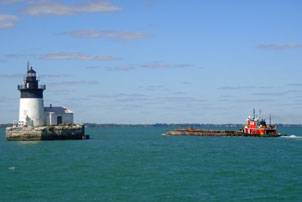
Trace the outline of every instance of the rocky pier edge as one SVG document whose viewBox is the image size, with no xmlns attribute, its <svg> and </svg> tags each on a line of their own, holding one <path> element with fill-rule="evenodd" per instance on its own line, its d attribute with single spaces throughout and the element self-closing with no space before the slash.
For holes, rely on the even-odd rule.
<svg viewBox="0 0 302 202">
<path fill-rule="evenodd" d="M 72 124 L 68 125 L 51 126 L 31 127 L 21 127 L 15 126 L 6 128 L 6 139 L 10 141 L 31 141 L 52 140 L 80 140 L 89 139 L 89 135 L 85 135 L 85 126 L 80 124 Z"/>
</svg>

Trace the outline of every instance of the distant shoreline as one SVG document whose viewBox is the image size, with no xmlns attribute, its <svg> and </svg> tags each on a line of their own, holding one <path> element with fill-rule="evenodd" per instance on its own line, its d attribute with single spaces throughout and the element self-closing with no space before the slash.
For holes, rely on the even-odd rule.
<svg viewBox="0 0 302 202">
<path fill-rule="evenodd" d="M 113 124 L 115 123 L 110 124 L 106 124 L 88 123 L 84 123 L 84 125 L 88 128 L 114 128 L 133 127 L 169 127 L 186 128 L 190 127 L 197 128 L 201 128 L 206 127 L 204 128 L 214 127 L 233 128 L 239 128 L 243 127 L 244 124 L 200 124 L 192 123 L 172 124 L 163 123 L 151 124 Z M 287 128 L 296 127 L 301 127 L 302 129 L 302 124 L 276 124 L 277 127 L 283 127 Z M 13 125 L 9 123 L 7 124 L 0 124 L 0 128 L 4 128 L 12 126 Z"/>
<path fill-rule="evenodd" d="M 119 127 L 177 127 L 181 128 L 194 127 L 200 128 L 205 127 L 205 128 L 212 127 L 234 128 L 239 128 L 243 127 L 244 124 L 206 124 L 202 123 L 202 124 L 191 123 L 171 124 L 164 123 L 150 124 L 103 124 L 89 123 L 85 123 L 85 126 L 89 128 L 100 128 Z M 277 127 L 302 127 L 302 124 L 276 124 Z"/>
</svg>

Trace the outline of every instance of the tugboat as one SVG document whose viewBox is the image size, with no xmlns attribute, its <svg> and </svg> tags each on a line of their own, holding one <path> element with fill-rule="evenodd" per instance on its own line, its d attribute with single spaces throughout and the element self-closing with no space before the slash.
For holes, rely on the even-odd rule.
<svg viewBox="0 0 302 202">
<path fill-rule="evenodd" d="M 172 136 L 220 136 L 218 137 L 227 136 L 242 136 L 263 137 L 279 137 L 280 135 L 277 131 L 276 126 L 271 124 L 271 118 L 270 117 L 270 122 L 268 125 L 265 120 L 265 119 L 258 117 L 256 117 L 255 113 L 255 109 L 253 112 L 253 116 L 251 119 L 250 115 L 247 121 L 247 122 L 242 129 L 238 130 L 219 130 L 197 129 L 190 128 L 184 129 L 178 129 L 170 131 L 169 131 L 165 134 Z"/>
<path fill-rule="evenodd" d="M 255 108 L 253 111 L 253 116 L 252 118 L 249 116 L 246 124 L 243 129 L 244 135 L 246 136 L 250 136 L 269 137 L 279 137 L 280 135 L 277 131 L 277 130 L 276 126 L 271 124 L 271 115 L 270 118 L 270 122 L 268 125 L 265 120 L 266 119 L 261 118 L 259 114 L 259 117 L 256 117 L 255 112 Z"/>
</svg>

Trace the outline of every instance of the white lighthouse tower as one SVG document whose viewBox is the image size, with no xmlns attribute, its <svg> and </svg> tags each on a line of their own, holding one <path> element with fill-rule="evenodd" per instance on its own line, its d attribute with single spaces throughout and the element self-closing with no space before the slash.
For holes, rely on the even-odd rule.
<svg viewBox="0 0 302 202">
<path fill-rule="evenodd" d="M 21 95 L 20 100 L 19 123 L 21 125 L 33 126 L 34 127 L 41 126 L 45 125 L 44 109 L 43 92 L 46 88 L 46 86 L 44 85 L 39 85 L 39 81 L 37 80 L 36 71 L 33 70 L 33 68 L 28 66 L 27 70 L 27 74 L 23 85 L 18 85 L 18 90 L 20 91 Z"/>
</svg>

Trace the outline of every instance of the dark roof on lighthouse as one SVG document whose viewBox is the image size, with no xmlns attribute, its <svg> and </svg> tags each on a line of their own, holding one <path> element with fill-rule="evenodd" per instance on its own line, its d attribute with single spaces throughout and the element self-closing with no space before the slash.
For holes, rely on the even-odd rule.
<svg viewBox="0 0 302 202">
<path fill-rule="evenodd" d="M 32 67 L 30 67 L 30 69 L 26 72 L 29 73 L 36 73 L 35 69 L 34 71 Z"/>
<path fill-rule="evenodd" d="M 36 76 L 36 72 L 31 66 L 30 68 L 28 63 L 27 70 L 27 74 L 23 84 L 22 85 L 18 85 L 18 89 L 21 93 L 21 98 L 43 98 L 43 92 L 46 88 L 46 86 L 44 85 L 39 85 L 39 81 Z"/>
</svg>

